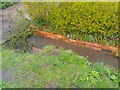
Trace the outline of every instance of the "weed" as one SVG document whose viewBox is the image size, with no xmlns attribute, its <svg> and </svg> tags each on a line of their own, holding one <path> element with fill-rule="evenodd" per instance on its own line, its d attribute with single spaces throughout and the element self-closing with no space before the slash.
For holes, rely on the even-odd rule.
<svg viewBox="0 0 120 90">
<path fill-rule="evenodd" d="M 9 34 L 12 34 L 10 38 L 8 39 L 10 40 L 5 41 L 5 43 L 4 44 L 12 49 L 23 49 L 25 51 L 29 50 L 30 47 L 34 45 L 28 41 L 30 40 L 28 39 L 30 35 L 31 36 L 33 34 L 34 30 L 32 30 L 34 29 L 30 30 L 31 24 L 31 22 L 25 18 L 24 17 L 22 14 L 22 12 L 18 10 L 18 13 L 23 17 L 17 22 L 16 23 L 16 24 L 14 28 L 14 32 L 8 31 L 12 33 Z"/>
</svg>

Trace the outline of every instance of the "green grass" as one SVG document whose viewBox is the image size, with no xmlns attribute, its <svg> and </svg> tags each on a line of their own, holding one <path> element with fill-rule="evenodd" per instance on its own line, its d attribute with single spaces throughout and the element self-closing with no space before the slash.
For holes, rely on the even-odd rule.
<svg viewBox="0 0 120 90">
<path fill-rule="evenodd" d="M 9 2 L 0 2 L 0 9 L 4 9 L 13 5 L 17 3 L 18 2 L 11 2 L 13 3 Z"/>
<path fill-rule="evenodd" d="M 17 54 L 15 51 L 4 48 L 0 52 L 1 55 L 2 53 L 2 70 L 5 71 L 10 71 L 12 79 L 9 81 L 8 81 L 4 78 L 3 77 L 2 84 L 2 88 L 43 88 L 47 87 L 62 88 L 69 88 L 73 87 L 82 88 L 117 88 L 118 86 L 118 76 L 117 71 L 113 69 L 98 63 L 90 64 L 88 61 L 85 57 L 81 56 L 78 55 L 70 50 L 57 49 L 53 46 L 52 46 L 48 45 L 50 46 L 45 46 L 40 52 L 36 53 L 31 52 L 27 53 L 20 51 Z"/>
</svg>

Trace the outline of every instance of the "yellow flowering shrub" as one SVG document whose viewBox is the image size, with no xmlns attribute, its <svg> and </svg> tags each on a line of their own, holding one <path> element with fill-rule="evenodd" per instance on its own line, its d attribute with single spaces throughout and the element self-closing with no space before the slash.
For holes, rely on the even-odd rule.
<svg viewBox="0 0 120 90">
<path fill-rule="evenodd" d="M 88 39 L 90 35 L 98 39 L 92 40 L 96 42 L 101 42 L 104 44 L 108 42 L 109 42 L 110 45 L 116 45 L 118 36 L 118 14 L 117 16 L 118 3 L 116 2 L 24 2 L 25 7 L 29 14 L 33 21 L 34 20 L 37 18 L 42 18 L 47 24 L 49 21 L 49 25 L 53 28 L 52 31 L 56 33 L 59 33 L 63 35 L 67 35 L 69 32 L 69 35 L 75 39 L 82 39 L 87 41 L 86 36 L 89 36 L 87 37 Z M 112 40 L 111 41 L 111 42 L 108 41 Z M 104 41 L 105 40 L 107 41 Z"/>
</svg>

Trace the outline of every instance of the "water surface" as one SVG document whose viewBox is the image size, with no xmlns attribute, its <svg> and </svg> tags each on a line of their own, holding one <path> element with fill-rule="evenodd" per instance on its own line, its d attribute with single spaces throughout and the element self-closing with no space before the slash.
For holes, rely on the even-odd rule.
<svg viewBox="0 0 120 90">
<path fill-rule="evenodd" d="M 42 48 L 46 45 L 50 45 L 48 44 L 53 45 L 55 45 L 59 47 L 61 47 L 67 50 L 71 50 L 75 52 L 79 55 L 81 55 L 87 57 L 90 62 L 102 62 L 102 63 L 110 66 L 117 69 L 118 67 L 118 60 L 120 60 L 116 57 L 103 52 L 100 52 L 92 49 L 80 47 L 72 44 L 66 43 L 65 41 L 61 40 L 54 40 L 49 38 L 41 37 L 32 36 L 29 38 L 32 43 L 34 43 L 35 47 L 40 48 Z"/>
</svg>

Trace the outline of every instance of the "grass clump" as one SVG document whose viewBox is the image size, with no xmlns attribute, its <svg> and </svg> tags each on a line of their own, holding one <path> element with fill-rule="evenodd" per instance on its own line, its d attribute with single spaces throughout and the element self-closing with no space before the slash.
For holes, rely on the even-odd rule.
<svg viewBox="0 0 120 90">
<path fill-rule="evenodd" d="M 76 88 L 117 88 L 118 86 L 118 81 L 117 83 L 118 77 L 117 70 L 115 70 L 104 65 L 98 63 L 92 64 L 84 57 L 80 56 L 73 52 L 69 50 L 57 49 L 53 46 L 45 46 L 45 47 L 35 54 L 33 52 L 23 53 L 22 51 L 17 53 L 8 49 L 4 48 L 0 52 L 2 55 L 3 68 L 2 68 L 4 73 L 6 71 L 11 71 L 11 73 L 7 73 L 7 74 L 11 80 L 9 80 L 3 77 L 2 83 L 2 87 L 5 88 L 30 88 Z M 53 54 L 56 53 L 58 54 Z"/>
</svg>

